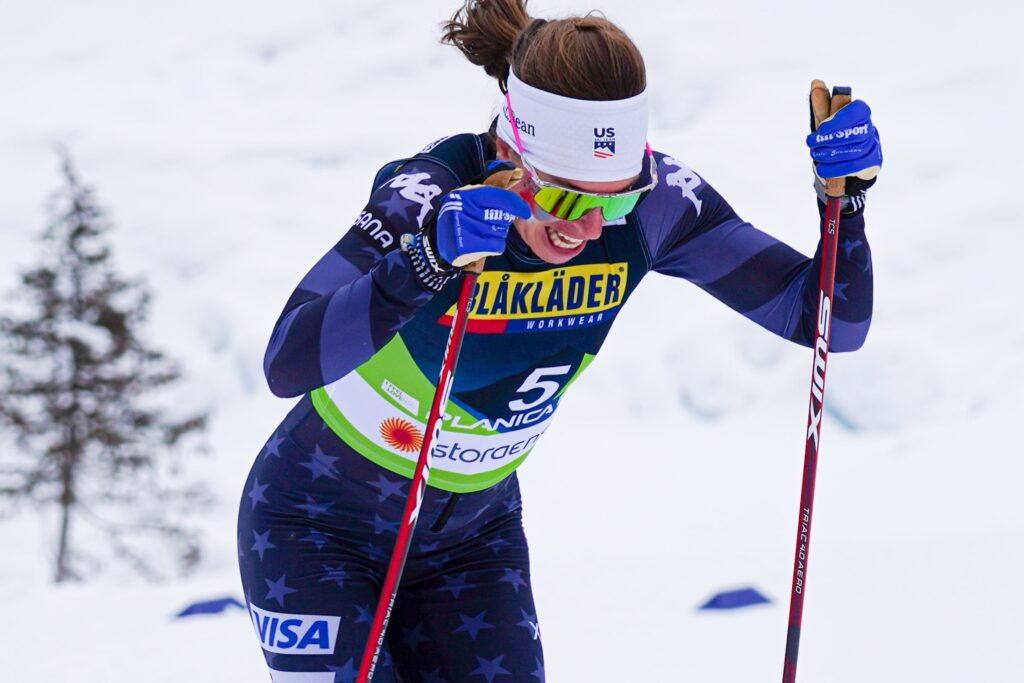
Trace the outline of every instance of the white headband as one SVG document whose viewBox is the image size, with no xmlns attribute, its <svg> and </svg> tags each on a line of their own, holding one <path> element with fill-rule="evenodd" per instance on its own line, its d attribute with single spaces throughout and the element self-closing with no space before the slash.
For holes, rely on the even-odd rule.
<svg viewBox="0 0 1024 683">
<path fill-rule="evenodd" d="M 626 99 L 598 101 L 573 99 L 536 88 L 525 83 L 511 73 L 508 82 L 508 92 L 498 123 L 498 135 L 513 148 L 524 151 L 530 164 L 541 171 L 570 180 L 595 181 L 614 181 L 627 179 L 640 173 L 645 156 L 648 120 L 647 91 Z M 514 129 L 510 120 L 509 101 L 516 121 Z"/>
</svg>

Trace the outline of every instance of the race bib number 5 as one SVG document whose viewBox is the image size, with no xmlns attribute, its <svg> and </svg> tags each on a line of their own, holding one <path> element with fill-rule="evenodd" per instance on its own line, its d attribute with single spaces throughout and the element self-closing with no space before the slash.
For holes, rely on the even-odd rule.
<svg viewBox="0 0 1024 683">
<path fill-rule="evenodd" d="M 514 412 L 525 411 L 542 404 L 555 395 L 561 387 L 560 382 L 547 379 L 544 377 L 560 377 L 569 373 L 572 367 L 571 365 L 535 369 L 524 381 L 515 393 L 523 394 L 539 390 L 540 394 L 535 396 L 530 400 L 518 399 L 508 402 L 509 409 Z"/>
</svg>

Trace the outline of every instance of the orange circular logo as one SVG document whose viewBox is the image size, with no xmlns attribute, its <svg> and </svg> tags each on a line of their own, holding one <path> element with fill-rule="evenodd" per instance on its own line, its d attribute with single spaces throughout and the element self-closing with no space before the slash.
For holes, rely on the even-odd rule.
<svg viewBox="0 0 1024 683">
<path fill-rule="evenodd" d="M 407 452 L 415 452 L 421 449 L 423 441 L 423 435 L 413 424 L 405 420 L 397 418 L 388 418 L 381 423 L 379 430 L 382 437 L 389 446 L 397 450 Z"/>
</svg>

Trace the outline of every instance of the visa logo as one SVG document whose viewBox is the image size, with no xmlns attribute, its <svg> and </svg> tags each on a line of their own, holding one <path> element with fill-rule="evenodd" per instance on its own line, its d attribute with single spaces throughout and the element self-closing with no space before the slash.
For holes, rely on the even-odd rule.
<svg viewBox="0 0 1024 683">
<path fill-rule="evenodd" d="M 254 605 L 250 605 L 251 618 L 264 650 L 275 653 L 298 655 L 317 655 L 332 654 L 334 650 L 341 617 L 335 616 L 286 614 L 262 610 Z"/>
</svg>

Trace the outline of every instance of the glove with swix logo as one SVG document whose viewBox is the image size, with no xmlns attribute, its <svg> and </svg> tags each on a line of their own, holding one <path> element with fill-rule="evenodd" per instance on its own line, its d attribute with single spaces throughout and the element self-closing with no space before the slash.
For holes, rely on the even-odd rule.
<svg viewBox="0 0 1024 683">
<path fill-rule="evenodd" d="M 879 134 L 871 119 L 871 109 L 863 101 L 855 100 L 821 122 L 815 130 L 813 110 L 811 117 L 811 131 L 806 140 L 814 165 L 816 180 L 815 186 L 820 199 L 825 202 L 825 179 L 846 177 L 845 193 L 842 210 L 846 215 L 863 209 L 866 192 L 875 182 L 883 162 Z"/>
<path fill-rule="evenodd" d="M 498 255 L 504 252 L 509 228 L 515 218 L 528 218 L 532 215 L 529 205 L 515 193 L 505 189 L 511 179 L 518 180 L 517 170 L 506 162 L 492 162 L 487 169 L 489 176 L 485 185 L 471 185 L 458 188 L 443 197 L 435 220 L 430 222 L 419 234 L 403 236 L 403 248 L 409 253 L 419 279 L 429 288 L 438 292 L 458 269 L 485 257 Z"/>
</svg>

